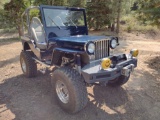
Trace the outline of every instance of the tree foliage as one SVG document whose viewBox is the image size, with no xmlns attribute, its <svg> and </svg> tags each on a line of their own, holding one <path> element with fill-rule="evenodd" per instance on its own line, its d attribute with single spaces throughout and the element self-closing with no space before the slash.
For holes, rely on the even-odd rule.
<svg viewBox="0 0 160 120">
<path fill-rule="evenodd" d="M 9 26 L 10 25 L 7 25 L 5 21 L 6 21 L 5 17 L 4 4 L 10 0 L 2 0 L 4 1 L 0 1 L 0 28 L 5 28 Z"/>
<path fill-rule="evenodd" d="M 0 3 L 0 9 L 3 9 L 4 4 L 7 2 L 9 2 L 9 0 L 1 0 Z"/>
<path fill-rule="evenodd" d="M 33 4 L 34 2 L 34 5 L 42 5 L 40 4 L 49 5 L 62 6 L 63 6 L 67 5 L 68 1 L 69 0 L 34 0 Z"/>
<path fill-rule="evenodd" d="M 159 27 L 160 27 L 160 0 L 140 0 L 138 5 L 139 5 L 138 15 L 138 19 L 142 21 L 144 24 L 148 24 L 155 25 Z"/>
<path fill-rule="evenodd" d="M 9 1 L 8 3 L 4 4 L 4 10 L 0 12 L 0 25 L 2 20 L 2 19 L 6 18 L 5 23 L 5 25 L 9 25 L 12 27 L 16 26 L 19 31 L 20 35 L 21 33 L 21 19 L 20 21 L 21 15 L 26 8 L 31 5 L 35 6 L 43 4 L 46 5 L 64 6 L 79 7 L 85 7 L 87 12 L 87 17 L 88 23 L 90 28 L 97 29 L 105 28 L 103 27 L 109 25 L 110 27 L 111 23 L 113 25 L 119 21 L 119 19 L 117 19 L 118 15 L 120 15 L 119 12 L 120 14 L 122 10 L 118 7 L 122 5 L 117 2 L 122 0 L 91 0 L 91 2 L 85 2 L 88 0 L 9 0 L 3 0 L 5 1 Z M 128 1 L 132 1 L 134 0 L 130 0 Z M 0 4 L 1 6 L 1 1 Z"/>
<path fill-rule="evenodd" d="M 108 7 L 106 2 L 102 2 L 101 0 L 101 2 L 98 0 L 94 0 L 96 1 L 87 4 L 87 12 L 88 24 L 90 28 L 95 28 L 97 30 L 101 28 L 105 25 L 110 23 L 109 16 L 110 11 L 109 7 Z"/>
<path fill-rule="evenodd" d="M 87 0 L 68 0 L 67 3 L 68 1 L 68 6 L 79 7 L 85 7 L 86 1 Z"/>
<path fill-rule="evenodd" d="M 119 0 L 95 0 L 89 3 L 87 3 L 87 9 L 88 23 L 90 28 L 93 28 L 97 30 L 103 28 L 103 27 L 108 25 L 109 27 L 112 23 L 113 28 L 114 26 L 114 24 L 117 23 L 117 18 L 119 14 L 120 16 L 121 9 L 119 9 L 119 6 L 121 6 L 122 2 L 119 2 Z"/>
<path fill-rule="evenodd" d="M 21 15 L 24 11 L 29 5 L 29 1 L 27 0 L 12 0 L 8 3 L 4 4 L 4 8 L 5 12 L 4 16 L 6 19 L 5 24 L 7 24 L 11 26 L 12 27 L 16 27 L 19 33 L 20 36 L 22 34 L 21 29 Z"/>
<path fill-rule="evenodd" d="M 84 7 L 86 2 L 86 0 L 34 0 L 34 4 L 38 5 L 42 4 L 49 5 L 64 6 L 80 7 Z"/>
</svg>

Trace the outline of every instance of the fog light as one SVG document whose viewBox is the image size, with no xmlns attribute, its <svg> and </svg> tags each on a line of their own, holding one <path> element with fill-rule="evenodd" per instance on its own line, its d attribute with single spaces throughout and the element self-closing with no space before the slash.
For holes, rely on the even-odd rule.
<svg viewBox="0 0 160 120">
<path fill-rule="evenodd" d="M 101 62 L 101 68 L 105 70 L 106 69 L 108 69 L 111 65 L 111 60 L 108 58 L 103 58 Z"/>
<path fill-rule="evenodd" d="M 130 52 L 130 53 L 132 56 L 133 57 L 137 57 L 139 53 L 138 49 L 132 49 Z"/>
</svg>

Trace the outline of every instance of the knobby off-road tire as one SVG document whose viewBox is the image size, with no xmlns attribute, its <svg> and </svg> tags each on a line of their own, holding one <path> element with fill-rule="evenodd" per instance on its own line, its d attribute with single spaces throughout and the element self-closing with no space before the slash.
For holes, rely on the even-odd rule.
<svg viewBox="0 0 160 120">
<path fill-rule="evenodd" d="M 127 77 L 122 75 L 114 79 L 109 81 L 107 85 L 113 87 L 117 87 L 121 86 L 127 82 L 129 80 L 130 76 L 130 75 Z"/>
<path fill-rule="evenodd" d="M 62 109 L 67 112 L 71 114 L 77 113 L 78 112 L 84 108 L 87 104 L 88 100 L 87 94 L 87 90 L 84 82 L 82 77 L 80 75 L 76 70 L 72 69 L 69 67 L 63 67 L 54 71 L 53 74 L 51 82 L 52 84 L 52 89 L 54 93 L 56 99 Z"/>
<path fill-rule="evenodd" d="M 37 65 L 33 59 L 32 58 L 33 55 L 32 52 L 28 51 L 22 51 L 20 55 L 20 62 L 22 70 L 25 76 L 29 78 L 32 77 L 36 77 L 37 73 Z"/>
</svg>

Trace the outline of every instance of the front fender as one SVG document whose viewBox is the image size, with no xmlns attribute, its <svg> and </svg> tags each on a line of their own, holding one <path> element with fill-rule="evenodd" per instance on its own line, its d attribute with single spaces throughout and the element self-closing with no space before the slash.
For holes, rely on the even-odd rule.
<svg viewBox="0 0 160 120">
<path fill-rule="evenodd" d="M 64 48 L 54 48 L 53 51 L 52 55 L 52 59 L 51 64 L 54 65 L 60 66 L 62 61 L 62 57 L 66 55 L 66 54 L 70 54 L 76 56 L 74 55 L 80 54 L 81 55 L 85 53 L 84 51 L 70 49 Z"/>
</svg>

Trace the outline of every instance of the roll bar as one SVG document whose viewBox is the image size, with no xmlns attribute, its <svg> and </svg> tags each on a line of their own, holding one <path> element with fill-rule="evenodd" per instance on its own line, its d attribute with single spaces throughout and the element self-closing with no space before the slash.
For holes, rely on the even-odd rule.
<svg viewBox="0 0 160 120">
<path fill-rule="evenodd" d="M 32 6 L 28 8 L 22 13 L 21 17 L 22 27 L 23 36 L 24 34 L 24 23 L 23 19 L 24 15 L 27 15 L 27 22 L 28 32 L 30 35 L 30 29 L 29 31 L 30 26 L 30 22 L 29 24 L 30 18 L 29 13 L 31 9 L 39 9 L 40 10 L 39 6 Z"/>
</svg>

